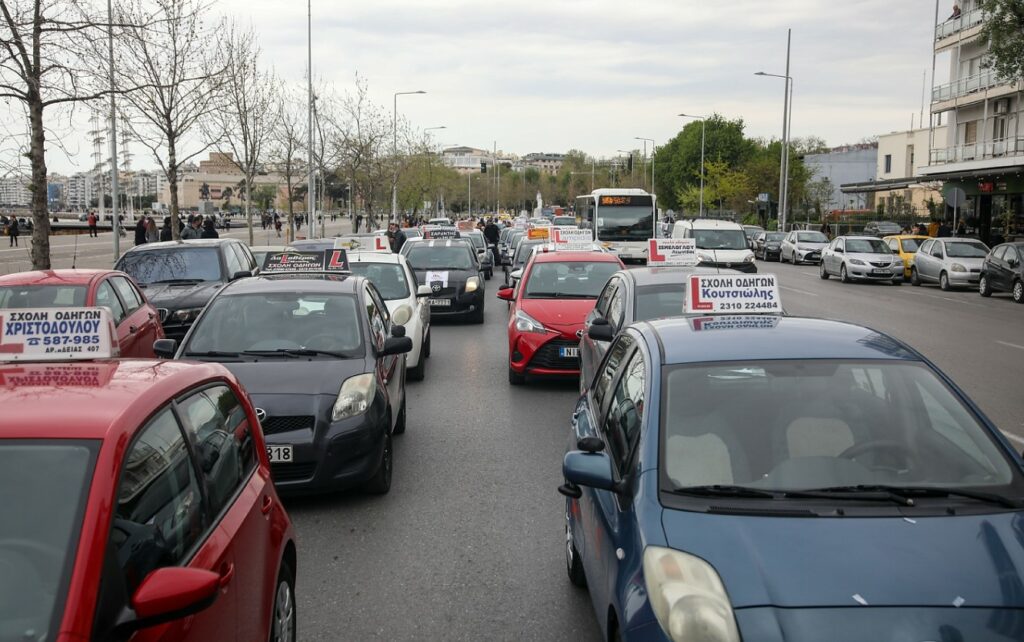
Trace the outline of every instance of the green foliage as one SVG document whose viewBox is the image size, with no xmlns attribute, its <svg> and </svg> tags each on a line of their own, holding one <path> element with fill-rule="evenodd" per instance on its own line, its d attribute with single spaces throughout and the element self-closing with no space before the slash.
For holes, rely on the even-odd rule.
<svg viewBox="0 0 1024 642">
<path fill-rule="evenodd" d="M 985 14 L 985 19 L 981 35 L 982 40 L 989 40 L 991 44 L 985 63 L 986 67 L 994 69 L 1001 78 L 1010 81 L 1024 80 L 1024 0 L 982 0 L 981 7 Z"/>
</svg>

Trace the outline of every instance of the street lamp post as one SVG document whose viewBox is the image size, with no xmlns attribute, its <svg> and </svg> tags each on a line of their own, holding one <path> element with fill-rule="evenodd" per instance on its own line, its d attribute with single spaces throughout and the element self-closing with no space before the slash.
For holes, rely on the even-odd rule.
<svg viewBox="0 0 1024 642">
<path fill-rule="evenodd" d="M 428 181 L 430 186 L 431 198 L 431 211 L 435 217 L 437 214 L 437 209 L 436 205 L 437 201 L 437 196 L 434 192 L 434 187 L 432 175 L 432 159 L 428 157 L 428 168 L 429 176 Z M 446 129 L 446 126 L 437 126 L 424 128 L 424 133 L 428 131 Z"/>
<path fill-rule="evenodd" d="M 393 98 L 393 153 L 396 165 L 393 178 L 391 220 L 393 222 L 397 222 L 397 187 L 398 173 L 397 160 L 398 156 L 397 143 L 397 97 L 401 95 L 405 95 L 426 94 L 428 92 L 421 90 L 415 91 L 395 92 Z"/>
<path fill-rule="evenodd" d="M 705 154 L 705 128 L 706 116 L 701 116 L 691 115 L 682 113 L 678 116 L 698 120 L 701 122 L 702 129 L 701 142 L 701 158 L 699 208 L 699 217 L 703 217 L 704 195 Z"/>
<path fill-rule="evenodd" d="M 652 156 L 653 154 L 653 148 L 655 141 L 652 139 L 641 137 L 635 137 L 635 140 L 642 140 L 644 144 L 643 159 L 644 157 L 644 183 L 647 187 L 647 177 L 646 173 L 647 165 L 647 142 L 652 143 Z M 653 194 L 653 162 L 652 164 L 652 173 L 650 189 Z"/>
<path fill-rule="evenodd" d="M 788 204 L 788 184 L 789 174 L 788 169 L 789 157 L 788 153 L 792 105 L 791 96 L 793 79 L 790 75 L 790 62 L 791 28 L 787 33 L 787 43 L 786 66 L 785 75 L 771 74 L 761 71 L 754 74 L 760 76 L 781 78 L 785 80 L 784 89 L 783 138 L 780 165 L 780 198 L 779 227 L 780 231 L 785 231 L 786 221 L 786 211 Z"/>
</svg>

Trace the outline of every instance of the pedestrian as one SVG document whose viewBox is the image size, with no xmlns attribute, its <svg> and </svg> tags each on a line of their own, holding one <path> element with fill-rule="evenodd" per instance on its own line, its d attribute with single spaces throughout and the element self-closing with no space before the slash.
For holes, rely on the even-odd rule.
<svg viewBox="0 0 1024 642">
<path fill-rule="evenodd" d="M 942 238 L 948 238 L 951 234 L 951 230 L 945 221 L 940 223 L 937 232 L 937 237 Z"/>
<path fill-rule="evenodd" d="M 135 229 L 134 242 L 136 246 L 145 244 L 147 242 L 146 229 L 146 220 L 144 216 L 138 220 Z"/>
<path fill-rule="evenodd" d="M 282 229 L 282 223 L 279 217 L 275 213 L 274 220 L 274 226 L 276 233 L 277 237 L 280 238 Z"/>
<path fill-rule="evenodd" d="M 173 238 L 172 225 L 172 220 L 170 216 L 164 218 L 163 226 L 160 231 L 160 241 L 166 242 L 167 241 L 171 241 Z"/>
<path fill-rule="evenodd" d="M 399 253 L 407 238 L 404 232 L 401 230 L 396 222 L 389 223 L 387 235 L 392 252 L 396 254 Z"/>
<path fill-rule="evenodd" d="M 160 233 L 154 219 L 149 216 L 145 217 L 146 224 L 146 242 L 151 243 L 160 242 Z"/>
<path fill-rule="evenodd" d="M 820 228 L 820 232 L 824 235 L 831 240 L 833 237 L 831 228 L 828 222 L 824 221 Z"/>
<path fill-rule="evenodd" d="M 200 228 L 202 221 L 202 217 L 198 216 L 193 217 L 190 215 L 189 224 L 181 233 L 181 240 L 192 240 L 201 238 L 201 234 L 202 232 Z"/>
<path fill-rule="evenodd" d="M 208 239 L 214 239 L 219 238 L 219 234 L 216 230 L 213 219 L 206 219 L 202 225 L 202 231 L 199 238 Z"/>
<path fill-rule="evenodd" d="M 98 237 L 98 230 L 97 225 L 98 221 L 95 212 L 90 211 L 87 217 L 87 222 L 89 234 L 90 237 Z"/>
<path fill-rule="evenodd" d="M 355 224 L 354 233 L 359 233 L 363 220 L 363 215 L 358 213 L 355 220 Z"/>
<path fill-rule="evenodd" d="M 965 221 L 962 217 L 958 223 L 955 236 L 959 237 L 966 236 L 967 230 Z"/>
<path fill-rule="evenodd" d="M 20 232 L 18 219 L 13 215 L 9 220 L 7 227 L 8 231 L 7 232 L 10 238 L 10 247 L 18 247 L 18 237 Z"/>
</svg>

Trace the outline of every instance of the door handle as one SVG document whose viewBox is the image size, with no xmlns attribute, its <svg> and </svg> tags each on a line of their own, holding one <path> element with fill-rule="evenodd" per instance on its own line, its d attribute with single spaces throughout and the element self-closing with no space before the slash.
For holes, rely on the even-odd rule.
<svg viewBox="0 0 1024 642">
<path fill-rule="evenodd" d="M 225 588 L 230 583 L 233 578 L 235 568 L 234 564 L 225 562 L 221 567 L 219 585 L 221 588 Z"/>
<path fill-rule="evenodd" d="M 129 327 L 129 330 L 131 334 L 137 333 L 139 328 L 138 327 L 133 325 Z"/>
<path fill-rule="evenodd" d="M 263 498 L 260 509 L 263 514 L 268 514 L 273 506 L 273 498 L 269 495 L 265 495 Z"/>
</svg>

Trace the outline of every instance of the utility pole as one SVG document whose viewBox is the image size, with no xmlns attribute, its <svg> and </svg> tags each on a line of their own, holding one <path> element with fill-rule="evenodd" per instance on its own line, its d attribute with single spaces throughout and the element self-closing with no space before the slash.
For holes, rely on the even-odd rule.
<svg viewBox="0 0 1024 642">
<path fill-rule="evenodd" d="M 313 134 L 313 115 L 315 98 L 313 94 L 312 75 L 311 21 L 311 0 L 307 0 L 307 110 L 308 114 L 307 147 L 307 226 L 311 237 L 315 236 L 316 224 L 315 219 L 316 199 L 316 189 L 314 169 Z"/>
<path fill-rule="evenodd" d="M 787 29 L 787 46 L 785 78 L 784 114 L 783 123 L 782 164 L 780 181 L 781 185 L 780 195 L 780 231 L 786 232 L 786 224 L 788 201 L 788 192 L 789 134 L 790 86 L 791 88 L 790 67 L 791 37 L 791 29 Z"/>
<path fill-rule="evenodd" d="M 114 256 L 115 263 L 120 256 L 120 225 L 118 213 L 118 176 L 116 111 L 113 46 L 113 23 L 112 0 L 107 0 L 108 16 L 108 53 L 110 100 L 110 153 L 112 201 L 112 221 Z"/>
</svg>

